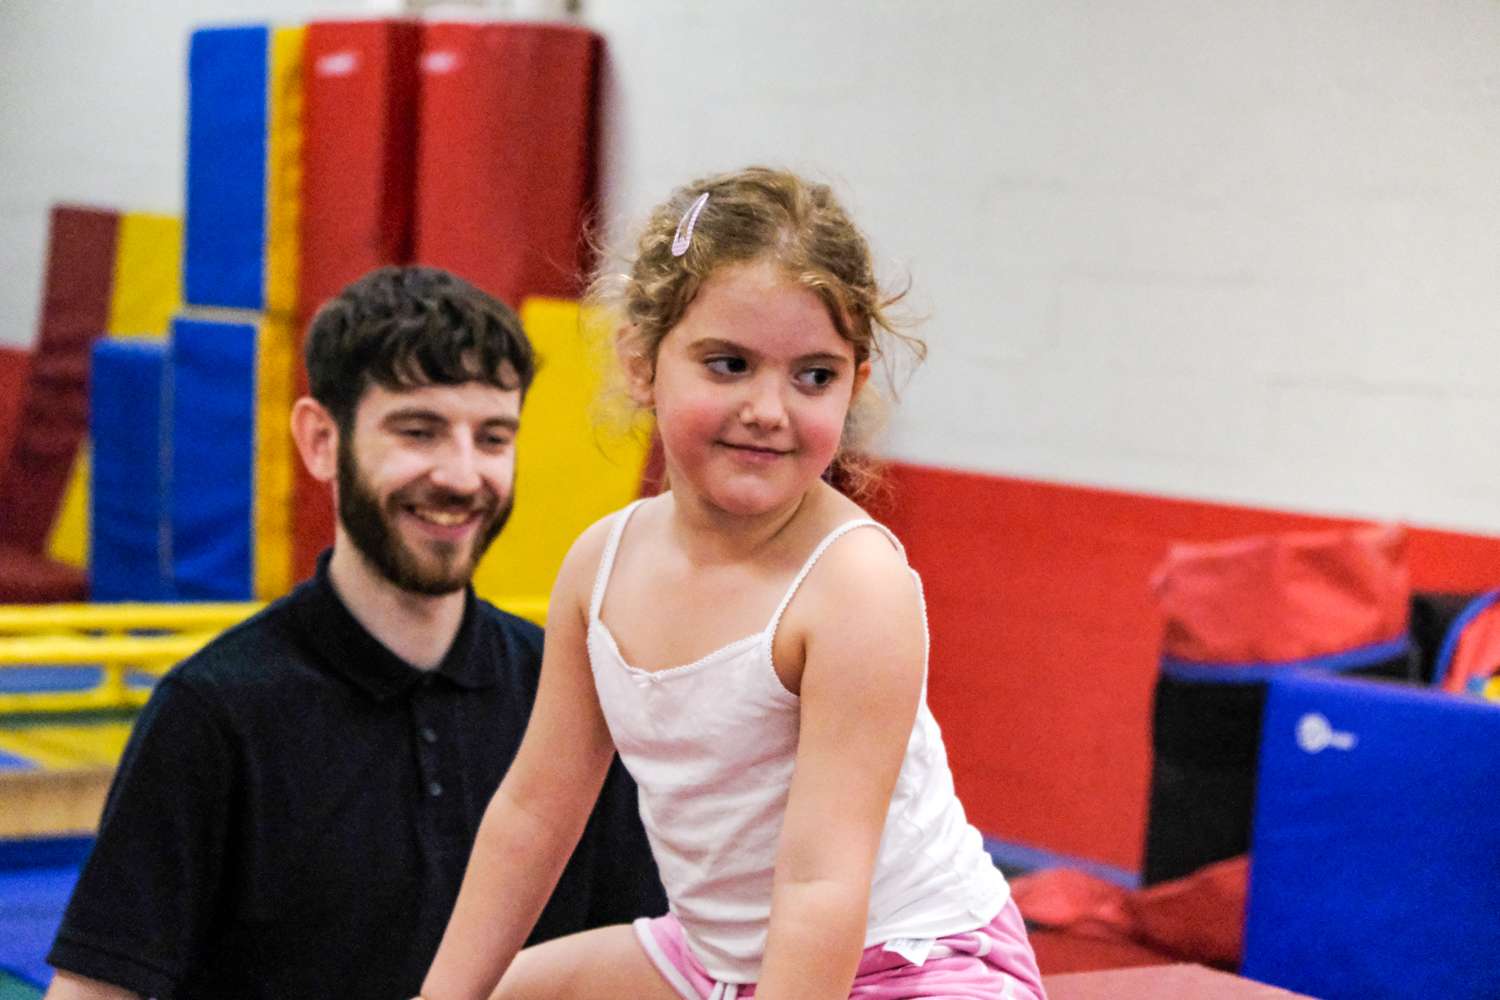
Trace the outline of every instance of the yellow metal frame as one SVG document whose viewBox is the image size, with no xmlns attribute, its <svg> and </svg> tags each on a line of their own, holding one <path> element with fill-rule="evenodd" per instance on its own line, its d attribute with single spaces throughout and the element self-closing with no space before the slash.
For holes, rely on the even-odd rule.
<svg viewBox="0 0 1500 1000">
<path fill-rule="evenodd" d="M 33 712 L 58 712 L 139 707 L 149 695 L 149 690 L 129 687 L 126 677 L 131 670 L 159 675 L 206 644 L 222 630 L 250 616 L 264 606 L 254 602 L 207 604 L 73 604 L 0 606 L 0 670 L 21 666 L 96 666 L 102 668 L 101 681 L 87 691 L 0 693 L 0 713 Z"/>
</svg>

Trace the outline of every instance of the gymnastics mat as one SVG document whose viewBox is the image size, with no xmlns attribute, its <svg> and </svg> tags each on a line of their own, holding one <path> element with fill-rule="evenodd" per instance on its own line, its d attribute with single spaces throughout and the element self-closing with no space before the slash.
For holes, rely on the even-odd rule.
<svg viewBox="0 0 1500 1000">
<path fill-rule="evenodd" d="M 253 586 L 253 512 L 257 330 L 253 324 L 180 317 L 174 321 L 169 360 L 170 471 L 168 476 L 167 505 L 172 587 L 177 598 L 187 600 L 243 600 L 251 597 Z"/>
<path fill-rule="evenodd" d="M 259 310 L 264 306 L 264 252 L 266 237 L 266 159 L 268 119 L 269 29 L 263 26 L 200 29 L 192 34 L 189 53 L 184 286 L 185 301 L 191 305 Z"/>
<path fill-rule="evenodd" d="M 1331 1000 L 1430 997 L 1458 1000 L 1500 997 L 1500 812 L 1493 807 L 1500 768 L 1500 706 L 1426 690 L 1298 673 L 1272 680 L 1267 698 L 1255 813 L 1243 975 Z"/>
<path fill-rule="evenodd" d="M 300 250 L 297 268 L 297 329 L 304 332 L 315 310 L 349 283 L 377 266 L 406 262 L 410 256 L 416 134 L 417 58 L 421 27 L 413 21 L 376 20 L 372 21 L 318 21 L 308 25 L 303 56 L 304 101 L 301 158 Z M 292 525 L 292 576 L 297 579 L 311 575 L 318 554 L 333 542 L 334 515 L 328 488 L 312 479 L 298 461 L 293 460 L 295 521 Z M 306 390 L 305 373 L 299 363 L 293 365 L 299 393 Z"/>
<path fill-rule="evenodd" d="M 175 216 L 130 211 L 120 216 L 107 333 L 112 337 L 161 337 L 166 334 L 171 316 L 180 304 L 181 221 Z M 91 491 L 91 450 L 86 439 L 75 459 L 64 497 L 48 538 L 47 553 L 54 561 L 83 570 L 88 568 L 91 548 L 89 500 Z"/>
<path fill-rule="evenodd" d="M 584 227 L 595 193 L 595 94 L 602 43 L 594 33 L 568 25 L 513 23 L 432 23 L 424 27 L 421 61 L 415 256 L 418 261 L 451 269 L 516 307 L 528 296 L 577 297 L 587 265 Z"/>
<path fill-rule="evenodd" d="M 102 340 L 94 348 L 91 399 L 94 494 L 91 513 L 91 595 L 95 601 L 145 600 L 171 600 L 172 594 L 162 543 L 166 526 L 162 472 L 166 456 L 163 445 L 167 346 L 158 339 Z"/>
<path fill-rule="evenodd" d="M 28 996 L 23 987 L 45 988 L 53 973 L 44 960 L 78 877 L 81 865 L 0 870 L 0 972 L 14 977 L 14 982 L 4 985 L 10 996 L 18 997 Z"/>
<path fill-rule="evenodd" d="M 17 427 L 24 398 L 30 363 L 29 351 L 20 348 L 0 347 L 0 464 L 7 455 Z"/>
<path fill-rule="evenodd" d="M 580 308 L 577 302 L 533 298 L 527 300 L 521 312 L 522 323 L 540 356 L 546 359 L 526 397 L 522 432 L 518 439 L 516 501 L 511 521 L 481 563 L 475 575 L 475 589 L 503 607 L 534 601 L 545 603 L 557 571 L 571 543 L 587 526 L 638 496 L 649 443 L 649 427 L 621 427 L 614 433 L 595 427 L 591 418 L 601 389 L 602 372 L 598 364 L 599 345 L 609 342 L 610 329 L 605 315 Z"/>
<path fill-rule="evenodd" d="M 119 218 L 116 212 L 58 205 L 51 212 L 48 255 L 39 333 L 31 354 L 25 394 L 8 457 L 0 456 L 0 508 L 6 515 L 0 522 L 0 545 L 41 556 L 86 429 L 88 418 L 87 384 L 91 344 L 104 332 L 108 319 Z"/>
</svg>

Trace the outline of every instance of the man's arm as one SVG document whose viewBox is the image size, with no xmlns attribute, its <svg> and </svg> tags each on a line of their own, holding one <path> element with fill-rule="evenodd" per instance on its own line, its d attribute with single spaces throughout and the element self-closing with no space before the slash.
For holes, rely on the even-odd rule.
<svg viewBox="0 0 1500 1000">
<path fill-rule="evenodd" d="M 138 718 L 108 796 L 95 843 L 82 870 L 47 959 L 58 971 L 58 990 L 111 985 L 112 993 L 61 993 L 57 996 L 168 996 L 198 960 L 206 932 L 217 911 L 235 768 L 229 740 L 215 708 L 172 675 L 159 684 Z"/>
<path fill-rule="evenodd" d="M 141 995 L 100 981 L 74 975 L 60 970 L 54 978 L 43 1000 L 143 1000 Z"/>
</svg>

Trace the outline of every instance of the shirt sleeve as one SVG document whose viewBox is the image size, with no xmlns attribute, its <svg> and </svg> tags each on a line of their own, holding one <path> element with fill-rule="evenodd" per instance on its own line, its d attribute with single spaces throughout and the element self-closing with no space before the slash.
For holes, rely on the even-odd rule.
<svg viewBox="0 0 1500 1000">
<path fill-rule="evenodd" d="M 586 834 L 594 840 L 594 850 L 589 922 L 591 926 L 626 923 L 643 916 L 654 917 L 667 913 L 667 901 L 640 817 L 636 786 L 617 756 L 611 765 Z"/>
<path fill-rule="evenodd" d="M 203 948 L 219 896 L 233 782 L 231 743 L 211 706 L 185 684 L 170 676 L 161 682 L 138 718 L 106 801 L 97 839 L 81 873 L 48 958 L 52 966 L 146 995 L 169 999 Z"/>
</svg>

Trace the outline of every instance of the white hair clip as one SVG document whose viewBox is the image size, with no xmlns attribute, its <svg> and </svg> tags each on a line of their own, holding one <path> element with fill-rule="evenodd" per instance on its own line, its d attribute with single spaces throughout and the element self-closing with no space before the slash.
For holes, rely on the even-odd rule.
<svg viewBox="0 0 1500 1000">
<path fill-rule="evenodd" d="M 684 214 L 677 227 L 671 247 L 672 257 L 680 257 L 686 254 L 689 248 L 696 223 L 701 212 L 709 198 L 709 193 L 704 191 L 690 206 Z"/>
</svg>

